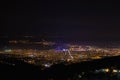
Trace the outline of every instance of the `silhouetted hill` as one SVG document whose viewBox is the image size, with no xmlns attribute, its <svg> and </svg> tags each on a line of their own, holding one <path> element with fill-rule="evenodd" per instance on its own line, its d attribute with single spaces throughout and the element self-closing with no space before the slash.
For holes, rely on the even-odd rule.
<svg viewBox="0 0 120 80">
<path fill-rule="evenodd" d="M 72 77 L 76 74 L 78 74 L 82 72 L 88 72 L 92 70 L 104 68 L 110 68 L 112 66 L 116 66 L 116 68 L 120 69 L 120 65 L 119 60 L 120 62 L 120 56 L 116 56 L 118 57 L 112 57 L 99 60 L 88 61 L 79 63 L 69 64 L 71 65 L 66 65 L 63 63 L 55 65 L 54 65 L 51 67 L 44 70 L 43 69 L 42 71 L 40 66 L 36 66 L 29 64 L 26 63 L 19 60 L 13 60 L 13 62 L 17 65 L 10 65 L 2 63 L 0 63 L 0 79 L 5 80 L 19 80 L 17 79 L 26 80 L 24 79 L 29 80 L 27 79 L 34 80 L 48 80 L 52 79 L 57 80 L 67 80 L 69 78 L 74 78 Z"/>
</svg>

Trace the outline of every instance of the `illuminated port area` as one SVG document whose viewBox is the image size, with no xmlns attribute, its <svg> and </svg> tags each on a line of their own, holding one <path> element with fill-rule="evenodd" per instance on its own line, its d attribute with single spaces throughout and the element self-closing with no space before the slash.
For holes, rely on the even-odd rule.
<svg viewBox="0 0 120 80">
<path fill-rule="evenodd" d="M 77 63 L 85 61 L 90 61 L 96 59 L 100 59 L 108 57 L 117 56 L 119 56 L 120 54 L 120 48 L 118 47 L 111 48 L 105 47 L 107 48 L 103 48 L 96 46 L 83 45 L 69 44 L 64 44 L 64 47 L 62 44 L 61 46 L 59 45 L 56 46 L 51 48 L 50 49 L 46 48 L 46 44 L 48 46 L 52 46 L 56 44 L 57 43 L 49 42 L 44 42 L 44 45 L 43 42 L 39 42 L 40 43 L 36 42 L 34 42 L 34 44 L 35 44 L 40 45 L 41 43 L 44 48 L 45 49 L 36 49 L 28 48 L 30 49 L 22 48 L 16 48 L 18 49 L 12 48 L 5 48 L 0 50 L 1 61 L 2 63 L 2 59 L 7 58 L 5 59 L 10 58 L 15 58 L 19 60 L 21 60 L 30 64 L 36 65 L 39 66 L 43 66 L 44 68 L 48 68 L 55 64 L 64 63 L 66 65 L 74 63 Z M 16 41 L 12 41 L 10 43 L 12 42 L 13 45 L 13 43 L 14 42 L 14 44 L 18 44 L 18 42 Z M 26 44 L 25 40 L 24 43 L 25 44 Z M 7 63 L 5 64 L 9 64 L 11 63 Z M 16 64 L 12 64 L 10 65 L 14 65 Z M 29 43 L 32 44 L 33 44 L 33 43 Z M 22 40 L 21 42 L 23 42 Z"/>
</svg>

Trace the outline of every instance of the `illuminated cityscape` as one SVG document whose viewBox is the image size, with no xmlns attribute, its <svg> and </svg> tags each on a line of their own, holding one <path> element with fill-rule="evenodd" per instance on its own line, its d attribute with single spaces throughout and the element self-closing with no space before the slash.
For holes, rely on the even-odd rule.
<svg viewBox="0 0 120 80">
<path fill-rule="evenodd" d="M 0 65 L 0 80 L 19 80 L 17 79 L 24 80 L 120 80 L 120 9 L 120 3 L 116 1 L 110 0 L 92 0 L 94 1 L 88 0 L 71 0 L 67 1 L 57 0 L 17 0 L 15 1 L 11 0 L 5 1 L 7 0 L 2 0 L 0 7 Z"/>
<path fill-rule="evenodd" d="M 75 66 L 77 70 L 73 76 L 73 78 L 71 75 L 71 79 L 67 72 L 65 73 L 69 76 L 65 79 L 68 80 L 75 80 L 79 79 L 84 80 L 89 80 L 89 76 L 91 76 L 92 79 L 94 79 L 96 75 L 96 79 L 98 79 L 98 77 L 102 76 L 101 78 L 102 80 L 111 78 L 118 80 L 120 79 L 120 69 L 116 67 L 116 64 L 113 68 L 113 66 L 107 66 L 107 62 L 106 65 L 106 66 L 98 68 L 95 67 L 96 66 L 97 66 L 95 62 L 95 65 L 94 62 L 94 61 L 101 60 L 108 58 L 114 57 L 116 56 L 120 56 L 120 47 L 118 46 L 114 47 L 116 46 L 107 47 L 109 46 L 104 47 L 93 45 L 87 45 L 72 43 L 60 43 L 48 41 L 40 41 L 34 42 L 27 40 L 10 40 L 6 43 L 8 43 L 8 45 L 0 49 L 0 64 L 3 64 L 15 67 L 16 67 L 19 63 L 21 67 L 21 63 L 18 61 L 21 61 L 28 64 L 36 66 L 41 70 L 37 70 L 39 71 L 43 71 L 43 73 L 40 73 L 44 76 L 48 76 L 44 79 L 50 80 L 48 79 L 56 80 L 55 77 L 59 78 L 60 74 L 59 75 L 49 74 L 49 69 L 51 74 L 53 70 L 54 72 L 54 68 L 57 69 L 58 71 L 55 72 L 58 73 L 59 73 L 59 67 L 53 67 L 56 65 L 66 65 L 62 68 L 60 68 L 60 69 L 64 69 L 66 67 L 71 71 L 72 68 L 73 72 L 75 68 L 70 67 L 71 65 L 74 66 L 73 64 L 79 64 L 79 65 Z M 93 65 L 94 64 L 93 71 L 87 67 L 86 64 Z M 83 71 L 79 71 L 79 66 L 78 68 L 76 67 L 80 65 L 85 67 L 85 69 L 83 68 L 82 67 Z M 98 62 L 98 67 L 104 65 L 104 62 L 102 61 Z M 89 61 L 93 61 L 93 63 L 89 63 Z M 41 80 L 41 77 L 37 77 L 40 78 Z M 62 77 L 65 78 L 65 77 L 66 76 Z M 82 64 L 83 62 L 83 65 L 80 64 Z M 68 73 L 71 74 L 73 73 Z M 95 68 L 94 70 L 94 66 Z M 47 71 L 48 69 L 48 73 Z M 23 46 L 20 46 L 21 45 Z M 16 62 L 17 61 L 19 62 Z M 87 70 L 89 71 L 86 71 Z M 47 73 L 44 73 L 45 72 Z"/>
<path fill-rule="evenodd" d="M 9 41 L 9 44 L 14 45 L 14 47 L 10 47 L 1 49 L 0 51 L 0 55 L 6 55 L 6 57 L 11 58 L 15 58 L 19 60 L 21 60 L 30 64 L 36 65 L 39 66 L 44 66 L 42 67 L 47 68 L 55 64 L 59 64 L 64 62 L 66 66 L 68 64 L 83 62 L 86 61 L 90 61 L 92 60 L 106 58 L 106 57 L 119 56 L 120 54 L 120 48 L 118 47 L 114 48 L 110 48 L 106 47 L 107 48 L 102 48 L 97 46 L 83 45 L 71 44 L 57 45 L 57 43 L 53 42 L 49 42 L 45 41 L 41 42 L 32 42 L 24 41 L 20 40 L 22 41 Z M 18 44 L 22 44 L 27 45 L 25 44 L 36 45 L 41 45 L 37 47 L 43 47 L 44 49 L 26 48 L 14 48 L 16 44 L 17 46 Z M 49 45 L 49 49 L 48 47 Z"/>
</svg>

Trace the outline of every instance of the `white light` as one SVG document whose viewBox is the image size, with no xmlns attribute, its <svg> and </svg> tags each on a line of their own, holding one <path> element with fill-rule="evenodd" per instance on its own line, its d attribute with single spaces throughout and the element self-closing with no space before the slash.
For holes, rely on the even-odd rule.
<svg viewBox="0 0 120 80">
<path fill-rule="evenodd" d="M 103 72 L 109 72 L 109 71 L 108 67 L 107 69 L 102 69 Z"/>
<path fill-rule="evenodd" d="M 117 70 L 113 70 L 114 73 L 119 72 Z"/>
<path fill-rule="evenodd" d="M 52 65 L 48 64 L 44 64 L 45 67 L 50 67 Z"/>
</svg>

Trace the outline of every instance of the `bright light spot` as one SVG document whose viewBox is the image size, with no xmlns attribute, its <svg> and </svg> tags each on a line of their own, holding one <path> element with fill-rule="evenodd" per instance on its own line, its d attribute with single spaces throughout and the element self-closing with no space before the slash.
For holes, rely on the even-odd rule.
<svg viewBox="0 0 120 80">
<path fill-rule="evenodd" d="M 113 70 L 113 74 L 114 73 L 118 72 L 118 70 Z"/>
<path fill-rule="evenodd" d="M 109 71 L 108 67 L 107 69 L 103 69 L 103 72 L 109 72 Z"/>
<path fill-rule="evenodd" d="M 106 72 L 109 72 L 109 69 L 105 69 Z"/>
<path fill-rule="evenodd" d="M 63 49 L 63 51 L 68 51 L 68 49 Z"/>
<path fill-rule="evenodd" d="M 48 68 L 52 65 L 50 64 L 44 64 L 45 67 Z"/>
</svg>

